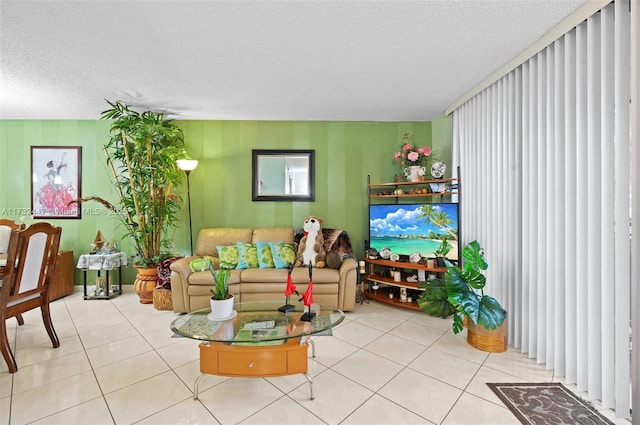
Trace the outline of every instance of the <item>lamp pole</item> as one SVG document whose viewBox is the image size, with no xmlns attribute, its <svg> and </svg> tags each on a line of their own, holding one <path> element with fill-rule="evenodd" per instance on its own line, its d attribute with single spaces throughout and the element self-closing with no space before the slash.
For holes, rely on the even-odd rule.
<svg viewBox="0 0 640 425">
<path fill-rule="evenodd" d="M 194 255 L 193 248 L 193 243 L 192 220 L 191 208 L 190 191 L 190 172 L 197 167 L 199 161 L 195 160 L 188 160 L 186 159 L 177 161 L 178 167 L 186 173 L 187 182 L 188 202 L 189 227 L 190 243 L 190 251 L 192 257 Z"/>
<path fill-rule="evenodd" d="M 191 207 L 190 192 L 190 174 L 191 170 L 185 170 L 187 181 L 188 203 L 189 228 L 190 242 L 190 252 L 192 257 L 194 253 L 193 250 L 193 244 L 192 221 Z"/>
</svg>

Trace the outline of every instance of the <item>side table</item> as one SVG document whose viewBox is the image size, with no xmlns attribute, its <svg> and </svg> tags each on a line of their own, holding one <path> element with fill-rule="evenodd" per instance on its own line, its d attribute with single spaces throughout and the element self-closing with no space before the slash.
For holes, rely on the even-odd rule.
<svg viewBox="0 0 640 425">
<path fill-rule="evenodd" d="M 117 253 L 99 254 L 89 254 L 81 255 L 78 260 L 77 267 L 83 270 L 84 299 L 109 299 L 122 294 L 122 266 L 127 266 L 127 255 L 123 252 L 115 252 Z M 88 294 L 87 289 L 87 275 L 88 271 L 97 271 L 96 288 L 95 294 Z M 118 281 L 117 286 L 110 283 L 110 273 L 114 270 L 118 270 Z M 104 269 L 105 273 L 104 288 L 98 286 L 98 282 Z"/>
</svg>

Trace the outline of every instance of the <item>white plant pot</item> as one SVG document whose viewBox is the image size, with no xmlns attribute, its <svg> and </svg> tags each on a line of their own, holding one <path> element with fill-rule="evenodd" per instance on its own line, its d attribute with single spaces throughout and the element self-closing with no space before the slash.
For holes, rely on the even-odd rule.
<svg viewBox="0 0 640 425">
<path fill-rule="evenodd" d="M 229 318 L 233 311 L 234 299 L 233 295 L 230 295 L 230 297 L 224 300 L 210 299 L 211 309 L 211 317 L 213 320 L 220 319 L 224 319 Z"/>
</svg>

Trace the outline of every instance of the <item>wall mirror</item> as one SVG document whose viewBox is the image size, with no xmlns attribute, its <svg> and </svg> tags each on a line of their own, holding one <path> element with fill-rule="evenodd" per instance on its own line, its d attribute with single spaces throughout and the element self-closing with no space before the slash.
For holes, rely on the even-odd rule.
<svg viewBox="0 0 640 425">
<path fill-rule="evenodd" d="M 314 201 L 314 150 L 252 150 L 252 201 L 304 201 L 309 202 Z"/>
</svg>

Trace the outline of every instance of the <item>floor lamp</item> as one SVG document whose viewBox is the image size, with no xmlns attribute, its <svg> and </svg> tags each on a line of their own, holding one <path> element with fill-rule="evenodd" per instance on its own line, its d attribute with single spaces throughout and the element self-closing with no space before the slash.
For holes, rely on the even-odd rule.
<svg viewBox="0 0 640 425">
<path fill-rule="evenodd" d="M 193 244 L 192 221 L 191 211 L 190 190 L 190 172 L 196 168 L 199 162 L 196 160 L 180 159 L 182 160 L 177 160 L 178 167 L 186 173 L 187 181 L 188 203 L 189 224 L 190 244 L 191 256 L 193 256 Z"/>
</svg>

